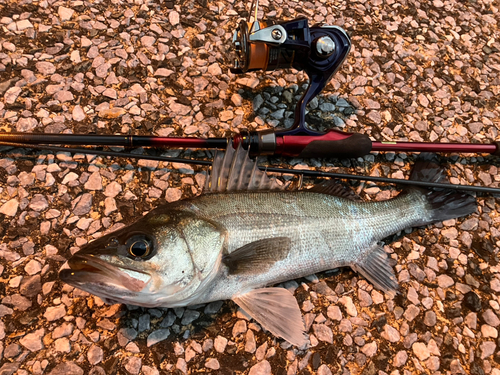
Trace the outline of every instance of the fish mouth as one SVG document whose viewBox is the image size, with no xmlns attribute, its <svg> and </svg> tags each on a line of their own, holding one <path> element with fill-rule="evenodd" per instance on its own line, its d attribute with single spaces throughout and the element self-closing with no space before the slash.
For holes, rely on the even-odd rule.
<svg viewBox="0 0 500 375">
<path fill-rule="evenodd" d="M 101 292 L 113 290 L 121 293 L 130 291 L 132 295 L 143 290 L 147 285 L 152 277 L 148 274 L 129 267 L 119 266 L 110 263 L 95 256 L 87 254 L 76 254 L 68 260 L 67 265 L 69 268 L 62 268 L 59 273 L 61 280 L 80 289 L 86 290 L 96 294 L 99 288 L 104 288 Z"/>
</svg>

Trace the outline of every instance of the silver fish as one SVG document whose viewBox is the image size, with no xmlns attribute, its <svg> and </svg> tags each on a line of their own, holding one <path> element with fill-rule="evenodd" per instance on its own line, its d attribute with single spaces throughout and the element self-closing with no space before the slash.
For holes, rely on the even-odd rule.
<svg viewBox="0 0 500 375">
<path fill-rule="evenodd" d="M 207 182 L 206 193 L 198 197 L 165 205 L 152 211 L 133 224 L 95 240 L 69 259 L 67 268 L 60 271 L 60 278 L 65 282 L 109 301 L 149 307 L 178 307 L 231 299 L 270 332 L 300 347 L 308 342 L 301 313 L 296 300 L 290 292 L 283 288 L 267 286 L 338 267 L 349 266 L 364 276 L 382 291 L 394 294 L 399 286 L 379 240 L 404 229 L 469 214 L 476 210 L 476 200 L 469 195 L 453 192 L 412 189 L 393 199 L 381 202 L 363 202 L 349 190 L 336 183 L 324 183 L 310 190 L 296 191 L 273 190 L 276 184 L 257 168 L 243 149 L 233 150 L 231 146 L 223 157 L 218 154 Z M 415 166 L 412 178 L 424 181 L 442 181 L 441 170 L 428 159 Z"/>
</svg>

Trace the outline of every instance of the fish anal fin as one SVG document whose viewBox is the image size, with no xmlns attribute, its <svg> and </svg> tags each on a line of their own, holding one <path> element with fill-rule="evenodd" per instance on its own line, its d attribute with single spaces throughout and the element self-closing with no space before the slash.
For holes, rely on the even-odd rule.
<svg viewBox="0 0 500 375">
<path fill-rule="evenodd" d="M 238 249 L 223 257 L 223 262 L 229 269 L 229 274 L 244 274 L 261 273 L 270 269 L 275 262 L 286 258 L 291 248 L 291 239 L 287 237 L 278 237 L 274 238 L 264 239 L 252 242 Z"/>
<path fill-rule="evenodd" d="M 261 325 L 264 328 L 272 333 L 276 336 L 283 338 L 292 344 L 298 347 L 302 347 L 309 342 L 308 338 L 305 332 L 305 327 L 301 312 L 296 299 L 287 289 L 281 288 L 274 287 L 251 290 L 247 293 L 235 296 L 231 299 Z"/>
<path fill-rule="evenodd" d="M 347 187 L 333 180 L 326 180 L 314 186 L 307 191 L 313 192 L 330 195 L 358 202 L 363 201 L 357 194 Z"/>
<path fill-rule="evenodd" d="M 388 257 L 383 247 L 375 243 L 360 256 L 354 263 L 350 265 L 352 269 L 364 276 L 379 289 L 383 291 L 389 295 L 393 296 L 397 293 L 399 286 L 393 270 L 388 261 Z"/>
</svg>

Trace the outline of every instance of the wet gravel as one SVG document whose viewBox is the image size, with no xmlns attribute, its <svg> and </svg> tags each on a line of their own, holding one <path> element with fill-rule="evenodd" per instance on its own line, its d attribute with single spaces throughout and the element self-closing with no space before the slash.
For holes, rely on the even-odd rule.
<svg viewBox="0 0 500 375">
<path fill-rule="evenodd" d="M 286 283 L 299 300 L 312 345 L 307 349 L 298 349 L 264 331 L 229 302 L 173 309 L 152 309 L 104 304 L 101 300 L 59 282 L 56 271 L 70 255 L 91 240 L 128 223 L 158 205 L 199 194 L 207 173 L 201 167 L 152 161 L 90 156 L 0 147 L 0 374 L 158 374 L 199 372 L 261 374 L 500 374 L 500 330 L 499 201 L 496 197 L 481 196 L 476 214 L 396 235 L 386 246 L 402 290 L 394 299 L 375 290 L 371 284 L 353 272 L 328 273 Z M 308 76 L 298 71 L 258 72 L 234 77 L 226 67 L 230 38 L 239 16 L 247 16 L 248 3 L 230 1 L 84 1 L 0 1 L 0 130 L 24 132 L 196 136 L 228 136 L 242 129 L 284 128 L 291 126 L 295 101 L 304 91 Z M 353 47 L 344 65 L 322 94 L 310 103 L 307 121 L 312 128 L 323 130 L 334 128 L 368 134 L 375 140 L 489 143 L 498 139 L 500 81 L 499 4 L 490 0 L 464 2 L 435 0 L 427 2 L 390 0 L 293 2 L 260 0 L 261 13 L 274 20 L 306 16 L 314 22 L 343 26 L 352 37 Z M 408 176 L 414 154 L 382 153 L 355 159 L 270 160 L 273 164 L 402 178 Z M 443 159 L 451 182 L 499 187 L 498 160 L 488 155 L 453 155 Z M 393 186 L 366 184 L 351 186 L 366 200 L 384 200 L 398 194 Z M 133 152 L 207 158 L 207 152 L 192 150 L 138 150 Z"/>
</svg>

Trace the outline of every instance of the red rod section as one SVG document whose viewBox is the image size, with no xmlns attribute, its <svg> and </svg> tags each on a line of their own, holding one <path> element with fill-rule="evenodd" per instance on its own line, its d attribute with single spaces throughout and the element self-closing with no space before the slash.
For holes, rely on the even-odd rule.
<svg viewBox="0 0 500 375">
<path fill-rule="evenodd" d="M 479 144 L 457 143 L 436 143 L 414 142 L 372 142 L 372 151 L 415 152 L 424 152 L 463 153 L 488 153 L 493 154 L 497 152 L 497 144 Z"/>
</svg>

